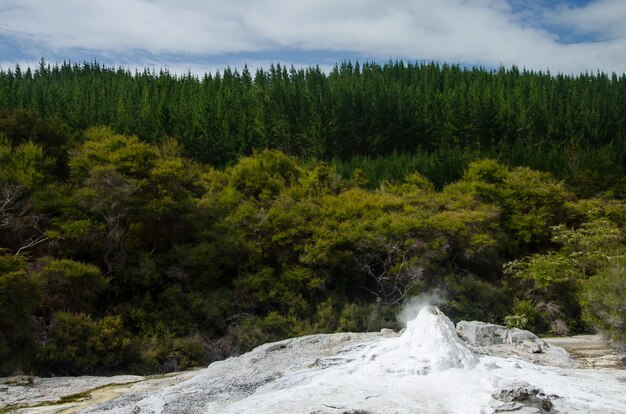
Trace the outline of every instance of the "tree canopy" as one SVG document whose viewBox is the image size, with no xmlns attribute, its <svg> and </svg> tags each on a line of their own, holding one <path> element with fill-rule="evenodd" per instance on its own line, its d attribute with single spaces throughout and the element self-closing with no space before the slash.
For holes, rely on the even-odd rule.
<svg viewBox="0 0 626 414">
<path fill-rule="evenodd" d="M 400 62 L 385 65 L 345 63 L 328 73 L 275 66 L 254 74 L 229 70 L 202 78 L 108 69 L 95 64 L 42 67 L 33 72 L 0 71 L 0 279 L 0 374 L 20 368 L 53 374 L 108 373 L 123 370 L 145 373 L 183 368 L 240 353 L 264 341 L 311 333 L 398 327 L 394 314 L 409 297 L 437 288 L 446 293 L 445 311 L 454 319 L 478 319 L 554 333 L 580 332 L 596 326 L 624 339 L 623 295 L 626 212 L 624 201 L 624 78 L 599 74 L 576 77 L 500 69 L 491 71 L 433 64 L 406 65 Z"/>
</svg>

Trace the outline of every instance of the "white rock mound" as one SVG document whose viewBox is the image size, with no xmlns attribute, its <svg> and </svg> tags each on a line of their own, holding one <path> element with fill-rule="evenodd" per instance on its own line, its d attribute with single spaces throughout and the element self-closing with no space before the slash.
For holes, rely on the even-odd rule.
<svg viewBox="0 0 626 414">
<path fill-rule="evenodd" d="M 361 357 L 362 362 L 355 368 L 372 376 L 385 377 L 391 375 L 426 375 L 451 369 L 472 369 L 480 360 L 457 335 L 454 324 L 436 307 L 428 306 L 422 309 L 414 319 L 408 322 L 407 327 L 403 334 L 399 337 L 371 344 L 363 353 Z"/>
<path fill-rule="evenodd" d="M 451 368 L 474 368 L 478 362 L 478 358 L 457 335 L 454 324 L 438 308 L 431 306 L 427 306 L 420 311 L 415 319 L 408 322 L 406 332 L 399 338 L 404 352 L 404 357 L 427 360 L 433 370 L 443 370 Z"/>
</svg>

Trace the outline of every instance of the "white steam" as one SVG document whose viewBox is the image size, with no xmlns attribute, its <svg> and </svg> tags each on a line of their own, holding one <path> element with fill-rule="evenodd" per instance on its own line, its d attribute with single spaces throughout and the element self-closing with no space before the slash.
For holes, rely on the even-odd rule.
<svg viewBox="0 0 626 414">
<path fill-rule="evenodd" d="M 447 301 L 445 292 L 441 289 L 438 288 L 429 292 L 425 292 L 409 299 L 405 304 L 401 312 L 396 317 L 402 327 L 406 327 L 408 322 L 416 318 L 418 314 L 424 307 L 431 306 L 439 306 L 443 304 Z"/>
</svg>

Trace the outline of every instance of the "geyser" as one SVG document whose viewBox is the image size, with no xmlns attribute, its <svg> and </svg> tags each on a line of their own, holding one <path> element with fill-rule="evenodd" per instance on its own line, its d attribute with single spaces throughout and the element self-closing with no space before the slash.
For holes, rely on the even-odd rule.
<svg viewBox="0 0 626 414">
<path fill-rule="evenodd" d="M 433 373 L 450 369 L 471 369 L 479 362 L 478 358 L 457 335 L 454 324 L 435 306 L 425 306 L 420 310 L 415 318 L 407 323 L 406 331 L 399 337 L 384 339 L 378 342 L 372 343 L 361 359 L 358 370 L 369 371 L 371 375 L 387 376 L 392 375 L 428 375 Z"/>
<path fill-rule="evenodd" d="M 430 366 L 432 370 L 443 370 L 451 368 L 473 368 L 478 362 L 478 358 L 457 335 L 454 324 L 435 306 L 425 306 L 418 314 L 416 318 L 408 322 L 406 332 L 399 338 L 402 348 L 406 353 L 406 357 L 423 361 Z"/>
</svg>

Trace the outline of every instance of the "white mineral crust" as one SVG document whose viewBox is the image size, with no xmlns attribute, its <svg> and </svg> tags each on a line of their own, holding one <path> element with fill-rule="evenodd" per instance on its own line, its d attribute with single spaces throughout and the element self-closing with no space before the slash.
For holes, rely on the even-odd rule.
<svg viewBox="0 0 626 414">
<path fill-rule="evenodd" d="M 435 307 L 424 307 L 401 336 L 387 332 L 381 333 L 314 335 L 263 345 L 246 354 L 213 364 L 192 379 L 161 391 L 113 400 L 89 410 L 95 413 L 253 413 L 257 414 L 302 413 L 484 413 L 503 412 L 534 413 L 547 412 L 570 413 L 626 413 L 626 373 L 622 370 L 597 370 L 540 366 L 515 358 L 506 358 L 474 354 L 457 335 L 453 323 Z"/>
</svg>

